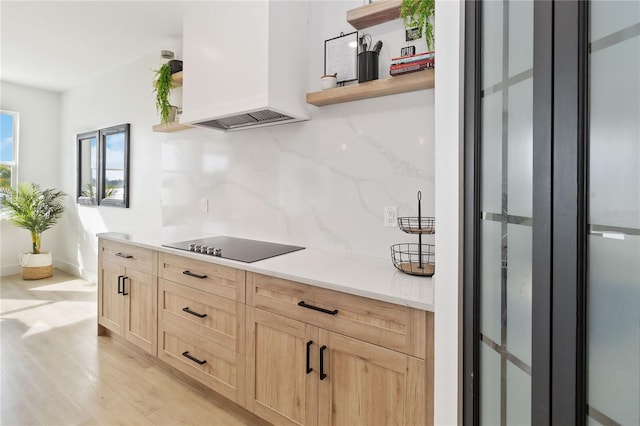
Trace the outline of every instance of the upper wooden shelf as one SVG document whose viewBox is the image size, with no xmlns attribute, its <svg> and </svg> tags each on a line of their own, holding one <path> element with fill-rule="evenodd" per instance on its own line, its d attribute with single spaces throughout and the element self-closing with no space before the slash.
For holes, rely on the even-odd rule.
<svg viewBox="0 0 640 426">
<path fill-rule="evenodd" d="M 346 20 L 356 29 L 360 30 L 368 27 L 399 18 L 400 14 L 401 0 L 381 0 L 347 11 Z"/>
<path fill-rule="evenodd" d="M 172 77 L 173 87 L 181 87 L 183 83 L 183 72 L 181 71 L 176 73 L 172 74 Z M 153 85 L 155 88 L 157 81 L 157 80 L 153 80 Z"/>
<path fill-rule="evenodd" d="M 363 83 L 323 90 L 306 94 L 306 102 L 317 106 L 322 106 L 396 94 L 419 90 L 434 88 L 434 69 L 425 70 L 387 78 L 375 80 Z"/>
<path fill-rule="evenodd" d="M 169 133 L 189 129 L 194 127 L 192 126 L 182 124 L 176 121 L 175 121 L 164 124 L 157 124 L 152 126 L 153 132 L 158 132 Z"/>
</svg>

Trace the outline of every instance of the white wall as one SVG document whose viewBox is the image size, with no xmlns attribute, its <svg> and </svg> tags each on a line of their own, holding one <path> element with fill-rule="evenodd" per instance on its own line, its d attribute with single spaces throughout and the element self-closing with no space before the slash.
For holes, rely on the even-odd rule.
<svg viewBox="0 0 640 426">
<path fill-rule="evenodd" d="M 311 121 L 231 133 L 200 129 L 164 135 L 162 203 L 164 226 L 177 226 L 209 232 L 295 244 L 341 253 L 352 253 L 389 258 L 389 245 L 401 242 L 417 242 L 416 238 L 404 234 L 396 228 L 383 228 L 383 206 L 397 206 L 400 216 L 417 216 L 417 191 L 422 191 L 422 214 L 434 216 L 434 90 L 430 90 L 322 107 L 309 106 Z M 345 21 L 346 10 L 363 5 L 361 1 L 311 2 L 309 29 L 309 74 L 308 91 L 319 90 L 324 61 L 324 40 L 355 30 Z M 404 40 L 404 31 L 400 20 L 368 28 L 375 43 L 380 38 L 384 43 L 380 63 L 380 78 L 387 78 L 390 57 L 399 56 Z M 200 198 L 209 199 L 209 213 L 200 212 Z M 418 49 L 427 49 L 421 40 Z"/>
<path fill-rule="evenodd" d="M 60 168 L 59 164 L 60 154 L 58 147 L 60 124 L 60 94 L 6 82 L 0 82 L 0 109 L 19 112 L 19 145 L 18 149 L 19 161 L 18 178 L 19 182 L 33 182 L 45 188 L 59 187 Z M 15 227 L 3 220 L 0 224 L 0 276 L 19 273 L 20 267 L 18 260 L 18 253 L 32 251 L 30 232 Z M 63 237 L 58 226 L 43 233 L 42 240 L 42 251 L 54 251 L 54 256 L 57 256 L 59 247 L 58 240 Z"/>
<path fill-rule="evenodd" d="M 151 131 L 151 126 L 157 122 L 152 84 L 154 75 L 152 71 L 158 67 L 160 49 L 169 49 L 179 54 L 181 50 L 181 43 L 177 42 L 171 45 L 158 46 L 158 50 L 130 63 L 111 70 L 92 82 L 75 87 L 62 94 L 62 122 L 60 136 L 61 167 L 64 172 L 61 177 L 61 185 L 68 194 L 76 194 L 76 166 L 77 158 L 76 135 L 80 133 L 130 122 L 130 205 L 128 209 L 114 207 L 71 205 L 62 228 L 68 239 L 66 244 L 58 250 L 59 261 L 67 265 L 67 269 L 92 281 L 96 281 L 97 251 L 96 233 L 110 231 L 124 231 L 144 228 L 159 229 L 161 225 L 161 137 Z"/>
<path fill-rule="evenodd" d="M 461 424 L 461 364 L 462 311 L 459 298 L 462 294 L 462 285 L 463 161 L 463 109 L 464 55 L 464 1 L 436 1 L 436 15 L 435 38 L 437 56 L 435 98 L 437 107 L 435 113 L 435 153 L 437 160 L 435 166 L 436 181 L 435 192 L 435 208 L 438 225 L 436 236 L 437 258 L 437 284 L 435 290 L 435 401 L 434 424 L 439 425 L 450 425 Z"/>
<path fill-rule="evenodd" d="M 310 105 L 311 121 L 233 133 L 196 129 L 169 134 L 151 132 L 151 125 L 157 122 L 151 86 L 152 69 L 158 66 L 158 53 L 152 52 L 148 56 L 106 73 L 102 78 L 69 90 L 62 95 L 61 160 L 62 170 L 61 185 L 70 195 L 75 193 L 76 133 L 127 122 L 131 123 L 131 207 L 126 209 L 72 205 L 62 227 L 70 242 L 58 250 L 59 259 L 68 269 L 93 280 L 97 261 L 97 232 L 180 226 L 217 234 L 225 234 L 296 244 L 338 252 L 363 254 L 389 259 L 390 244 L 416 240 L 396 229 L 382 227 L 383 206 L 396 205 L 400 216 L 417 215 L 416 191 L 422 191 L 422 214 L 434 216 L 434 91 L 430 90 L 318 108 Z M 309 27 L 309 91 L 319 90 L 323 66 L 324 40 L 353 30 L 345 21 L 346 10 L 362 5 L 360 1 L 312 2 Z M 402 24 L 396 21 L 369 28 L 374 40 L 384 40 L 380 64 L 380 77 L 385 78 L 390 58 L 399 54 L 400 47 L 405 45 Z M 209 214 L 199 212 L 201 197 L 209 198 Z M 179 53 L 180 45 L 157 47 L 170 48 Z M 179 104 L 181 96 L 179 88 L 175 93 Z"/>
</svg>

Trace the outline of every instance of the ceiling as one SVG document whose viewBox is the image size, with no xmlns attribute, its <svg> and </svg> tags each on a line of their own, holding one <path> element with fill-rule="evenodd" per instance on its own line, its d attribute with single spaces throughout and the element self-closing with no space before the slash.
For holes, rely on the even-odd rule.
<svg viewBox="0 0 640 426">
<path fill-rule="evenodd" d="M 0 0 L 0 80 L 61 92 L 92 79 L 105 72 L 156 51 L 160 59 L 160 50 L 167 48 L 167 43 L 182 40 L 182 13 L 191 2 L 182 1 L 15 1 Z"/>
</svg>

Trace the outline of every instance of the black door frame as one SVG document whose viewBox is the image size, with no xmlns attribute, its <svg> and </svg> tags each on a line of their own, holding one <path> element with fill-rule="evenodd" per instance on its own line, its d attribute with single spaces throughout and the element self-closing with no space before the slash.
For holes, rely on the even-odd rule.
<svg viewBox="0 0 640 426">
<path fill-rule="evenodd" d="M 533 190 L 532 285 L 532 388 L 531 423 L 537 425 L 584 425 L 586 412 L 585 385 L 585 326 L 586 192 L 586 167 L 587 33 L 588 5 L 585 1 L 535 1 L 534 7 Z M 479 162 L 481 126 L 479 86 L 481 49 L 480 38 L 482 8 L 480 2 L 466 1 L 465 6 L 465 180 L 463 332 L 463 424 L 479 424 L 479 371 L 479 254 L 480 188 Z"/>
</svg>

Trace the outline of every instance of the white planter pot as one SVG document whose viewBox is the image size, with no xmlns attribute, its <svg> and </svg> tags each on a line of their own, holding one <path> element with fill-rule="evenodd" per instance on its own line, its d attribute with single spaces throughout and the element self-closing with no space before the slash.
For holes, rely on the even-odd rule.
<svg viewBox="0 0 640 426">
<path fill-rule="evenodd" d="M 32 280 L 50 277 L 53 275 L 52 257 L 52 252 L 44 252 L 39 254 L 27 253 L 21 253 L 19 256 L 19 260 L 22 267 L 21 270 L 21 275 L 24 280 Z"/>
</svg>

